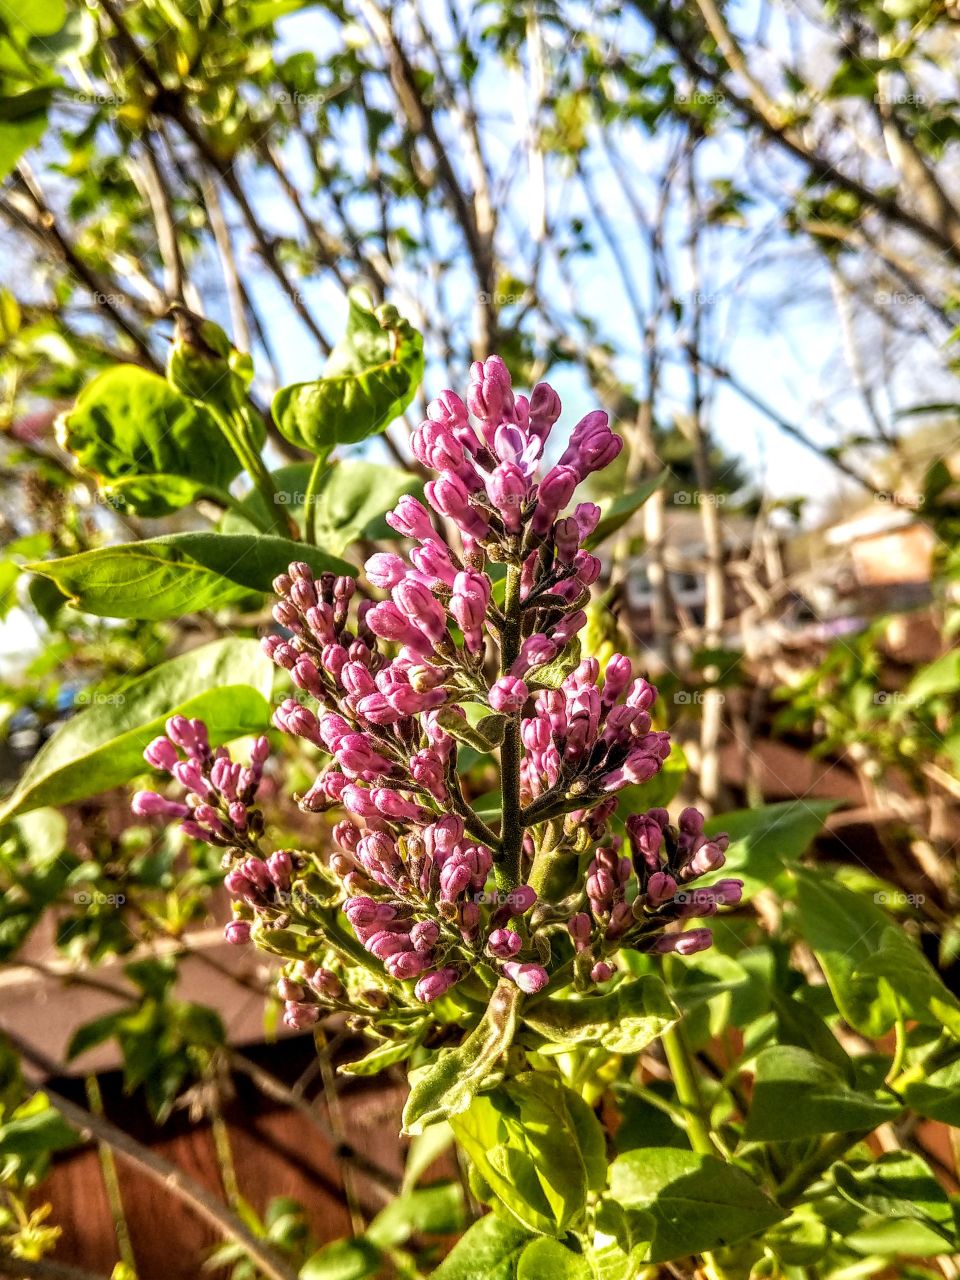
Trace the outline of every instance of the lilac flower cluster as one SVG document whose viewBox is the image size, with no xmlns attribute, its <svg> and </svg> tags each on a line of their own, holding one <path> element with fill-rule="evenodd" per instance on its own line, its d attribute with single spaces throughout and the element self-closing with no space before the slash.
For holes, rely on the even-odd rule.
<svg viewBox="0 0 960 1280">
<path fill-rule="evenodd" d="M 364 565 L 368 583 L 383 598 L 354 601 L 356 583 L 295 563 L 276 580 L 273 616 L 282 632 L 265 637 L 264 648 L 299 691 L 278 707 L 273 723 L 330 758 L 298 803 L 308 813 L 340 808 L 329 867 L 338 879 L 355 962 L 381 978 L 380 994 L 366 990 L 364 1003 L 403 998 L 407 981 L 417 1001 L 432 1002 L 470 974 L 491 987 L 500 977 L 535 995 L 562 969 L 581 981 L 605 982 L 615 972 L 609 957 L 621 947 L 688 953 L 709 944 L 708 929 L 664 933 L 665 928 L 739 899 L 735 880 L 691 893 L 690 882 L 722 865 L 724 840 L 705 840 L 701 815 L 687 809 L 674 829 L 661 809 L 628 820 L 632 860 L 610 828 L 620 789 L 650 781 L 671 750 L 668 735 L 653 728 L 654 689 L 618 654 L 605 665 L 580 656 L 579 635 L 601 563 L 585 545 L 599 524 L 600 508 L 585 500 L 566 515 L 580 482 L 615 459 L 623 445 L 599 410 L 581 419 L 556 463 L 541 474 L 544 447 L 561 410 L 557 394 L 542 383 L 527 397 L 515 394 L 501 359 L 475 363 L 465 404 L 453 391 L 442 392 L 411 439 L 416 458 L 438 475 L 424 486 L 429 509 L 411 495 L 401 498 L 386 522 L 411 544 L 407 552 L 376 552 Z M 189 790 L 186 806 L 141 792 L 137 812 L 182 820 L 192 835 L 229 847 L 227 886 L 239 904 L 230 940 L 245 941 L 253 922 L 291 918 L 291 883 L 307 860 L 284 852 L 261 858 L 258 826 L 248 810 L 266 751 L 259 741 L 246 771 L 208 747 L 197 722 L 184 722 L 148 748 L 148 761 L 171 774 Z M 289 1024 L 307 1026 L 321 1008 L 349 1004 L 350 993 L 328 968 L 302 964 L 280 981 Z M 502 815 L 494 827 L 464 797 L 458 763 L 464 741 L 500 752 Z M 574 886 L 554 901 L 550 882 L 559 868 L 574 869 Z M 564 924 L 565 949 L 550 940 Z M 332 946 L 342 959 L 347 943 Z"/>
<path fill-rule="evenodd" d="M 166 721 L 167 734 L 154 739 L 145 750 L 144 757 L 152 767 L 173 777 L 186 792 L 185 803 L 170 800 L 153 791 L 140 791 L 133 796 L 132 807 L 137 816 L 175 819 L 186 835 L 216 845 L 254 849 L 262 829 L 260 811 L 253 807 L 269 751 L 267 739 L 261 736 L 254 742 L 249 767 L 234 763 L 225 748 L 211 749 L 205 724 L 200 720 L 177 715 Z"/>
</svg>

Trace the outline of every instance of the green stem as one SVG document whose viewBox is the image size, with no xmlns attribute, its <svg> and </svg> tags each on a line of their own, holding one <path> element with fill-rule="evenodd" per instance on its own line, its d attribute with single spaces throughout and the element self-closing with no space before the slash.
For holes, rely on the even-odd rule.
<svg viewBox="0 0 960 1280">
<path fill-rule="evenodd" d="M 107 1143 L 99 1142 L 98 1153 L 104 1184 L 115 1232 L 120 1259 L 133 1275 L 137 1274 L 136 1259 L 133 1249 L 123 1202 L 120 1181 L 113 1152 Z M 104 1111 L 101 1093 L 96 1075 L 89 1075 L 86 1080 L 86 1091 L 90 1109 L 97 1116 L 103 1118 Z"/>
<path fill-rule="evenodd" d="M 889 1085 L 902 1074 L 907 1050 L 907 1037 L 905 1019 L 901 1006 L 898 1001 L 895 1023 L 895 1049 L 890 1068 L 884 1082 Z"/>
<path fill-rule="evenodd" d="M 662 1034 L 661 1039 L 680 1105 L 684 1108 L 688 1127 L 688 1133 L 693 1150 L 701 1154 L 716 1155 L 717 1149 L 712 1138 L 692 1052 L 680 1025 L 676 1024 Z"/>
<path fill-rule="evenodd" d="M 693 1055 L 681 1025 L 678 1023 L 663 1033 L 661 1039 L 680 1105 L 684 1108 L 688 1134 L 693 1150 L 699 1154 L 717 1156 L 718 1151 L 711 1134 L 707 1110 L 701 1093 L 698 1075 Z M 712 1280 L 727 1280 L 725 1272 L 712 1253 L 703 1252 L 704 1273 Z"/>
<path fill-rule="evenodd" d="M 270 524 L 280 536 L 289 536 L 289 523 L 281 505 L 277 499 L 277 493 L 271 477 L 261 458 L 248 443 L 245 424 L 235 418 L 231 421 L 222 412 L 211 405 L 206 406 L 215 417 L 225 437 L 263 499 L 267 509 Z"/>
<path fill-rule="evenodd" d="M 305 498 L 305 540 L 310 545 L 316 546 L 316 500 L 321 478 L 325 471 L 329 455 L 328 450 L 317 454 L 310 473 Z"/>
<path fill-rule="evenodd" d="M 541 898 L 544 889 L 554 865 L 565 855 L 557 854 L 556 849 L 563 836 L 563 823 L 552 819 L 546 826 L 542 840 L 535 854 L 528 878 L 528 882 Z"/>
<path fill-rule="evenodd" d="M 217 1161 L 220 1171 L 222 1185 L 226 1202 L 233 1211 L 237 1212 L 242 1202 L 236 1173 L 236 1169 L 227 1125 L 222 1116 L 219 1098 L 216 1099 L 211 1116 L 211 1129 Z"/>
<path fill-rule="evenodd" d="M 519 883 L 523 830 L 520 799 L 520 772 L 521 746 L 519 716 L 511 716 L 508 721 L 500 753 L 502 806 L 501 857 L 495 866 L 495 877 L 499 889 L 509 891 Z M 520 584 L 520 567 L 511 565 L 507 570 L 504 610 L 504 625 L 500 641 L 501 675 L 506 674 L 519 653 L 521 629 Z"/>
<path fill-rule="evenodd" d="M 776 1198 L 781 1207 L 788 1208 L 800 1199 L 809 1186 L 849 1149 L 868 1135 L 870 1130 L 853 1133 L 836 1134 L 827 1139 L 808 1157 L 799 1163 L 785 1179 L 777 1191 Z"/>
</svg>

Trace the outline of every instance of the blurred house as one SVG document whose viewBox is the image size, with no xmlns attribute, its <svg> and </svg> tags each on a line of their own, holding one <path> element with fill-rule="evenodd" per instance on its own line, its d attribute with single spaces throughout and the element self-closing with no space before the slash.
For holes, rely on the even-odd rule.
<svg viewBox="0 0 960 1280">
<path fill-rule="evenodd" d="M 695 626 L 703 625 L 706 597 L 705 575 L 707 554 L 699 510 L 674 505 L 665 511 L 663 555 L 671 595 L 678 614 Z M 768 527 L 763 529 L 753 517 L 721 514 L 724 561 L 727 573 L 726 617 L 730 619 L 737 617 L 750 601 L 735 566 L 751 563 L 762 577 L 778 577 L 782 572 L 779 535 Z M 634 634 L 644 640 L 652 634 L 652 612 L 653 592 L 649 578 L 650 553 L 648 549 L 631 559 L 625 579 L 624 601 Z"/>
<path fill-rule="evenodd" d="M 930 602 L 936 537 L 929 525 L 919 518 L 915 509 L 907 504 L 878 501 L 874 506 L 820 530 L 819 551 L 811 560 L 810 567 L 799 575 L 798 587 L 820 618 L 857 617 L 865 618 L 912 609 Z"/>
</svg>

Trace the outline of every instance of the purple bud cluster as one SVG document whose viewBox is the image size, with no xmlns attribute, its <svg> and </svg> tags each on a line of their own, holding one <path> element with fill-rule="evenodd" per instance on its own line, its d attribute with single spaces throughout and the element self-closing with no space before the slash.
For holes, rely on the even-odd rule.
<svg viewBox="0 0 960 1280">
<path fill-rule="evenodd" d="M 544 447 L 561 411 L 559 397 L 543 383 L 526 397 L 514 393 L 504 362 L 493 357 L 472 367 L 466 402 L 450 390 L 438 396 L 412 438 L 413 453 L 435 476 L 425 484 L 426 503 L 404 495 L 385 519 L 410 546 L 371 555 L 364 567 L 372 598 L 355 599 L 358 584 L 293 563 L 276 581 L 275 630 L 262 644 L 296 689 L 274 712 L 275 727 L 306 742 L 321 758 L 317 776 L 298 804 L 309 813 L 341 808 L 328 867 L 343 908 L 344 932 L 326 956 L 351 954 L 353 966 L 374 973 L 378 987 L 358 993 L 346 974 L 302 960 L 279 981 L 288 1026 L 307 1027 L 328 1008 L 380 1008 L 396 1000 L 434 1001 L 473 973 L 488 985 L 502 977 L 534 996 L 569 959 L 577 981 L 606 982 L 614 973 L 611 955 L 621 947 L 688 953 L 710 944 L 708 929 L 664 933 L 677 921 L 710 914 L 739 898 L 738 881 L 692 889 L 692 882 L 722 866 L 725 838 L 705 839 L 701 815 L 687 809 L 674 829 L 661 809 L 628 819 L 632 859 L 609 829 L 620 789 L 653 779 L 670 751 L 669 736 L 652 726 L 656 690 L 619 654 L 605 664 L 581 656 L 578 639 L 601 564 L 588 545 L 602 515 L 595 503 L 574 500 L 580 483 L 615 459 L 623 445 L 599 410 L 579 421 L 554 466 L 544 467 Z M 297 910 L 297 880 L 309 860 L 283 852 L 260 856 L 261 818 L 251 807 L 267 747 L 260 739 L 247 770 L 210 750 L 200 722 L 174 719 L 146 756 L 189 791 L 184 805 L 144 792 L 135 799 L 138 812 L 178 819 L 193 836 L 231 847 L 226 885 L 239 905 L 226 937 L 247 942 L 257 918 L 272 922 Z M 462 791 L 458 753 L 485 730 L 492 748 L 500 742 L 504 818 L 491 827 Z M 550 900 L 545 863 L 578 867 L 577 884 Z M 565 935 L 558 962 L 548 933 Z"/>
<path fill-rule="evenodd" d="M 633 857 L 625 856 L 619 836 L 596 850 L 587 870 L 585 889 L 588 909 L 577 912 L 566 924 L 578 958 L 578 967 L 596 982 L 612 977 L 613 967 L 596 955 L 628 945 L 640 950 L 691 955 L 712 945 L 711 930 L 703 927 L 662 932 L 666 926 L 695 917 L 713 916 L 719 907 L 738 904 L 742 893 L 742 881 L 731 879 L 719 880 L 707 887 L 689 887 L 694 881 L 723 867 L 728 836 L 705 837 L 703 814 L 691 807 L 681 812 L 677 826 L 671 826 L 667 810 L 658 808 L 628 818 L 626 825 Z"/>
<path fill-rule="evenodd" d="M 525 797 L 532 801 L 548 790 L 568 790 L 575 786 L 582 792 L 595 795 L 614 792 L 627 785 L 647 782 L 659 771 L 670 750 L 669 734 L 653 730 L 650 710 L 657 696 L 656 689 L 641 678 L 632 681 L 630 661 L 617 653 L 606 665 L 602 686 L 598 686 L 600 668 L 596 658 L 585 658 L 557 689 L 541 690 L 534 699 L 535 715 L 522 721 L 522 737 L 526 752 L 521 775 Z"/>
<path fill-rule="evenodd" d="M 211 749 L 205 723 L 178 715 L 166 721 L 167 734 L 153 740 L 144 752 L 144 758 L 154 769 L 170 775 L 186 792 L 185 803 L 168 799 L 155 791 L 140 791 L 133 796 L 132 809 L 139 817 L 176 819 L 185 834 L 213 845 L 255 849 L 262 830 L 260 811 L 253 807 L 270 747 L 265 737 L 257 738 L 251 751 L 250 763 L 246 766 L 233 762 L 226 748 Z"/>
</svg>

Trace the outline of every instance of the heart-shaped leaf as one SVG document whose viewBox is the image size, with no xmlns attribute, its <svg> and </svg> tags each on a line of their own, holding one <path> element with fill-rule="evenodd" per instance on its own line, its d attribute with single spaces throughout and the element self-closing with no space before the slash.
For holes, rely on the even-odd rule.
<svg viewBox="0 0 960 1280">
<path fill-rule="evenodd" d="M 321 455 L 330 452 L 337 444 L 356 443 L 386 429 L 409 405 L 423 376 L 423 345 L 421 335 L 390 305 L 374 308 L 364 289 L 353 289 L 349 295 L 349 311 L 346 332 L 329 357 L 322 377 L 315 381 L 296 384 L 281 389 L 273 400 L 273 417 L 282 435 L 291 443 Z"/>
<path fill-rule="evenodd" d="M 59 419 L 59 442 L 97 479 L 106 500 L 117 507 L 147 517 L 160 517 L 189 504 L 205 493 L 221 497 L 242 466 L 212 415 L 204 406 L 182 394 L 165 379 L 136 365 L 121 365 L 105 370 L 82 390 L 73 408 Z"/>
</svg>

